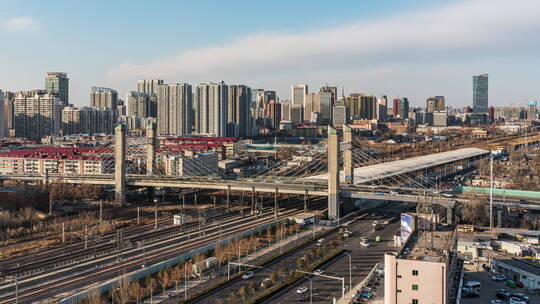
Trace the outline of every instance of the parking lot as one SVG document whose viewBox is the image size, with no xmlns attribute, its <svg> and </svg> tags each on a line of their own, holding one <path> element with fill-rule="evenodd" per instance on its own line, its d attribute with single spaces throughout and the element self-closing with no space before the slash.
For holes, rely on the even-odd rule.
<svg viewBox="0 0 540 304">
<path fill-rule="evenodd" d="M 536 303 L 540 303 L 540 296 L 536 295 L 531 295 L 526 292 L 525 288 L 511 288 L 506 286 L 505 282 L 496 282 L 491 280 L 491 278 L 494 274 L 490 272 L 466 272 L 464 278 L 464 284 L 468 281 L 477 281 L 481 283 L 480 298 L 463 298 L 462 301 L 463 304 L 490 304 L 491 300 L 496 299 L 495 292 L 499 289 L 505 289 L 512 293 L 523 293 L 530 297 L 530 304 Z M 504 303 L 508 303 L 508 300 L 502 302 Z"/>
</svg>

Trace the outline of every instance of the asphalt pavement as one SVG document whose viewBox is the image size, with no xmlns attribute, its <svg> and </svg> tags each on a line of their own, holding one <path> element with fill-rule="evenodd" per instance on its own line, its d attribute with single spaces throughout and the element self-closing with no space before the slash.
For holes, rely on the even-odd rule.
<svg viewBox="0 0 540 304">
<path fill-rule="evenodd" d="M 352 236 L 346 239 L 343 247 L 351 251 L 352 279 L 352 285 L 353 287 L 362 281 L 376 264 L 384 261 L 384 253 L 398 250 L 393 244 L 393 236 L 399 227 L 399 220 L 384 226 L 384 229 L 376 232 L 372 231 L 372 224 L 375 219 L 381 222 L 385 221 L 384 217 L 378 216 L 370 216 L 356 221 L 349 227 L 353 232 Z M 312 282 L 312 299 L 313 303 L 331 303 L 333 298 L 340 299 L 342 294 L 342 281 L 340 280 L 317 276 L 311 276 Z M 267 300 L 263 303 L 300 303 L 304 302 L 297 292 L 297 289 L 302 286 L 309 288 L 309 281 L 306 277 L 296 283 L 283 290 Z M 321 267 L 325 274 L 336 277 L 345 278 L 346 291 L 349 291 L 349 258 L 346 254 L 341 256 L 333 260 Z M 398 204 L 391 207 L 384 209 L 385 214 L 393 212 L 397 215 L 408 208 L 405 204 Z M 360 244 L 360 233 L 369 238 L 370 247 L 365 247 Z M 374 239 L 377 236 L 381 236 L 381 242 L 375 242 Z M 334 240 L 337 236 L 336 232 L 332 237 Z"/>
<path fill-rule="evenodd" d="M 366 217 L 355 221 L 349 226 L 354 234 L 342 242 L 342 248 L 351 250 L 352 264 L 352 286 L 356 285 L 366 276 L 376 263 L 383 261 L 384 253 L 397 250 L 393 245 L 393 237 L 399 226 L 399 220 L 385 226 L 383 230 L 372 232 L 372 224 L 375 219 L 382 223 L 386 218 L 379 214 L 375 216 L 370 215 Z M 297 250 L 284 256 L 261 269 L 256 270 L 254 276 L 248 279 L 239 278 L 190 303 L 223 303 L 232 291 L 237 293 L 242 286 L 246 286 L 251 282 L 255 282 L 259 286 L 273 272 L 277 272 L 284 267 L 289 270 L 296 269 L 296 261 L 301 257 L 317 246 L 315 241 Z M 313 303 L 329 303 L 333 297 L 341 298 L 341 281 L 322 277 L 313 277 Z M 301 286 L 309 287 L 309 279 L 303 278 L 296 283 L 276 294 L 265 302 L 268 303 L 302 303 L 301 297 L 296 292 L 297 288 Z M 331 276 L 344 277 L 347 288 L 349 284 L 349 259 L 347 255 L 340 255 L 322 267 L 326 274 Z M 411 206 L 404 204 L 391 204 L 384 211 L 385 213 L 397 215 Z M 366 236 L 372 246 L 366 247 L 360 245 L 360 234 Z M 331 233 L 325 237 L 325 242 L 336 240 L 338 235 L 337 231 Z M 381 236 L 381 242 L 374 242 L 375 236 Z"/>
</svg>

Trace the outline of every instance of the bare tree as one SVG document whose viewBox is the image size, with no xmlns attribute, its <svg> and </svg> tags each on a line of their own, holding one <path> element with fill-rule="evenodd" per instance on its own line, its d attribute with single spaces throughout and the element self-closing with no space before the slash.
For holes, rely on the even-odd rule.
<svg viewBox="0 0 540 304">
<path fill-rule="evenodd" d="M 243 300 L 247 300 L 246 299 L 248 295 L 248 287 L 246 286 L 242 286 L 241 288 L 240 286 L 239 293 L 240 295 Z"/>
<path fill-rule="evenodd" d="M 171 281 L 169 273 L 165 268 L 158 273 L 158 277 L 159 283 L 164 293 L 166 289 L 169 286 Z"/>
<path fill-rule="evenodd" d="M 102 297 L 100 292 L 98 291 L 94 291 L 92 292 L 91 292 L 87 299 L 88 304 L 106 304 L 106 302 Z"/>
<path fill-rule="evenodd" d="M 138 301 L 144 298 L 146 294 L 146 290 L 141 286 L 137 280 L 134 280 L 130 285 L 130 293 L 131 297 L 135 299 L 137 304 L 140 302 Z"/>
<path fill-rule="evenodd" d="M 125 304 L 130 300 L 131 290 L 130 282 L 124 277 L 124 278 L 120 279 L 117 286 L 115 287 L 116 291 L 114 294 L 115 295 L 114 302 L 121 304 Z"/>
<path fill-rule="evenodd" d="M 466 195 L 468 201 L 462 206 L 461 211 L 461 216 L 462 220 L 468 223 L 475 225 L 483 225 L 486 221 L 486 216 L 487 198 L 483 195 L 471 192 L 470 194 Z"/>
</svg>

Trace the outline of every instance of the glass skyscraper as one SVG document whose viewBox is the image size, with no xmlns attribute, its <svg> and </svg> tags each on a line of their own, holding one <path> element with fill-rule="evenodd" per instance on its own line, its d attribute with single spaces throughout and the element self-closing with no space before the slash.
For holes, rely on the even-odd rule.
<svg viewBox="0 0 540 304">
<path fill-rule="evenodd" d="M 66 73 L 56 72 L 48 72 L 45 81 L 45 90 L 50 94 L 56 94 L 59 98 L 62 106 L 69 106 L 69 80 Z"/>
<path fill-rule="evenodd" d="M 487 113 L 488 109 L 488 74 L 483 74 L 481 75 L 473 76 L 473 113 Z"/>
</svg>

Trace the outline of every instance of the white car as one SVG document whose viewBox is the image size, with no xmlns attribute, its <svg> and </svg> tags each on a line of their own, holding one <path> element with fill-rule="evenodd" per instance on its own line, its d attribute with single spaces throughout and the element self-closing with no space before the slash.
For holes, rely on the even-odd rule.
<svg viewBox="0 0 540 304">
<path fill-rule="evenodd" d="M 371 245 L 366 241 L 361 241 L 360 245 L 361 245 L 365 247 L 369 247 Z"/>
<path fill-rule="evenodd" d="M 515 297 L 511 297 L 509 303 L 510 304 L 526 304 L 528 303 L 519 298 Z"/>
<path fill-rule="evenodd" d="M 320 275 L 324 274 L 324 271 L 320 269 L 316 270 L 314 272 L 315 275 Z"/>
<path fill-rule="evenodd" d="M 253 277 L 254 273 L 253 271 L 249 271 L 245 273 L 242 277 L 242 279 L 251 279 L 249 278 Z"/>
<path fill-rule="evenodd" d="M 296 290 L 297 295 L 298 294 L 303 294 L 307 292 L 308 290 L 308 288 L 304 286 L 300 287 Z"/>
</svg>

